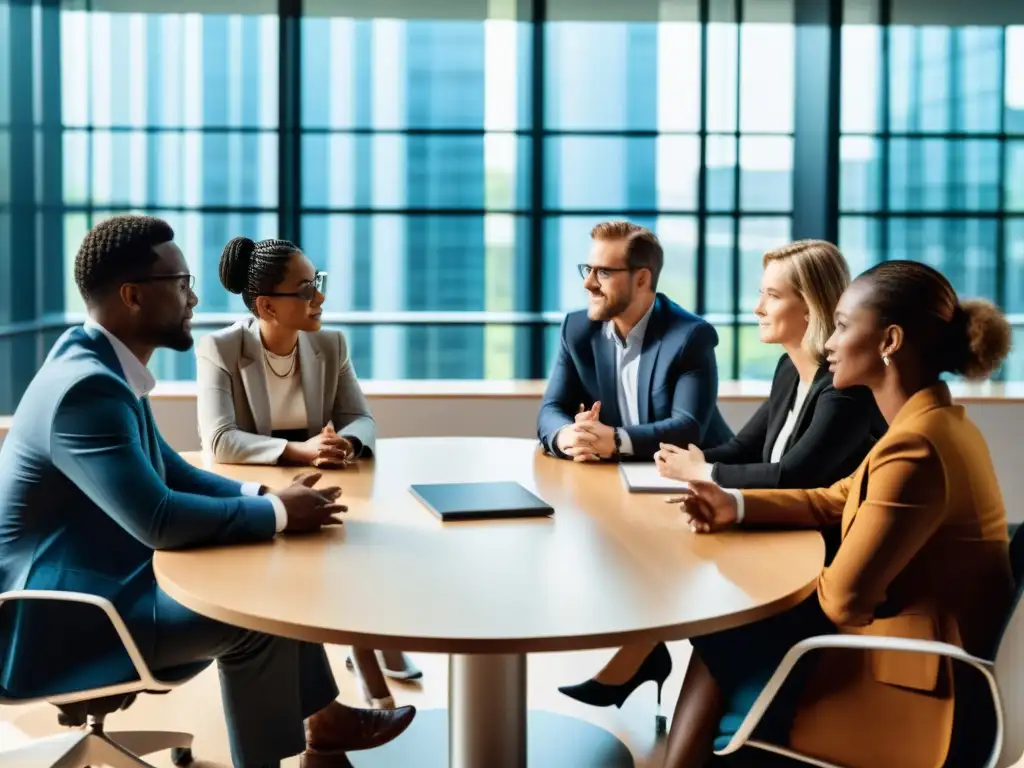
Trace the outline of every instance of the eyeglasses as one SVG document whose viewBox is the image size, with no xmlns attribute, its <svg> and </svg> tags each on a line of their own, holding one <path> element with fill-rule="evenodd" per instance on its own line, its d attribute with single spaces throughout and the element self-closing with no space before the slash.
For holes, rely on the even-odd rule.
<svg viewBox="0 0 1024 768">
<path fill-rule="evenodd" d="M 577 264 L 579 273 L 583 279 L 587 279 L 592 272 L 596 271 L 598 280 L 603 282 L 611 277 L 613 273 L 626 272 L 631 272 L 635 269 L 631 267 L 614 268 L 612 267 L 596 267 L 585 263 Z"/>
<path fill-rule="evenodd" d="M 308 302 L 312 302 L 318 293 L 322 294 L 326 294 L 327 280 L 328 274 L 325 272 L 317 272 L 312 282 L 307 282 L 301 285 L 296 291 L 290 292 L 273 292 L 263 293 L 259 295 L 270 297 L 292 297 L 299 298 Z"/>
<path fill-rule="evenodd" d="M 142 284 L 154 282 L 175 280 L 179 281 L 182 292 L 193 292 L 195 287 L 196 276 L 188 272 L 184 273 L 177 273 L 162 275 L 151 275 L 126 281 L 130 283 Z"/>
</svg>

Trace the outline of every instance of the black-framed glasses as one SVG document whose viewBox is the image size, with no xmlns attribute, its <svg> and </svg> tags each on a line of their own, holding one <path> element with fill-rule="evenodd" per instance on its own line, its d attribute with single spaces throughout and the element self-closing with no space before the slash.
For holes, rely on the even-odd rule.
<svg viewBox="0 0 1024 768">
<path fill-rule="evenodd" d="M 625 272 L 631 272 L 635 269 L 631 267 L 622 267 L 618 268 L 610 267 L 596 267 L 589 264 L 582 263 L 577 265 L 579 273 L 583 279 L 587 279 L 591 274 L 596 271 L 598 280 L 603 281 L 609 279 L 614 273 Z"/>
<path fill-rule="evenodd" d="M 315 276 L 312 282 L 307 282 L 301 285 L 296 291 L 290 292 L 273 292 L 263 293 L 259 295 L 270 297 L 296 297 L 308 302 L 313 301 L 318 292 L 322 294 L 326 294 L 327 281 L 328 273 L 318 271 Z"/>
<path fill-rule="evenodd" d="M 196 275 L 184 272 L 182 273 L 177 273 L 157 275 L 151 275 L 132 279 L 125 282 L 141 284 L 164 281 L 178 280 L 183 292 L 190 292 L 194 291 L 196 280 Z"/>
</svg>

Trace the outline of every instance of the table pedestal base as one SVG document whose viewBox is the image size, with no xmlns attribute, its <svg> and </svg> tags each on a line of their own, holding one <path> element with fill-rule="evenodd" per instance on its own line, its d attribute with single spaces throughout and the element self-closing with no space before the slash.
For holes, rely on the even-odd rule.
<svg viewBox="0 0 1024 768">
<path fill-rule="evenodd" d="M 625 745 L 614 736 L 600 727 L 572 717 L 538 710 L 528 712 L 527 767 L 535 768 L 634 768 L 634 759 Z M 354 768 L 447 768 L 455 764 L 450 762 L 448 743 L 448 711 L 442 709 L 420 710 L 409 729 L 396 740 L 375 750 L 347 753 Z M 490 762 L 480 764 L 480 768 L 492 766 Z M 504 765 L 500 758 L 493 765 Z"/>
<path fill-rule="evenodd" d="M 595 725 L 564 715 L 539 711 L 528 712 L 526 706 L 526 655 L 495 655 L 451 655 L 449 669 L 449 710 L 419 711 L 408 731 L 391 743 L 373 751 L 349 753 L 349 759 L 356 768 L 556 768 L 578 766 L 601 768 L 633 768 L 634 762 L 629 750 L 613 735 Z"/>
</svg>

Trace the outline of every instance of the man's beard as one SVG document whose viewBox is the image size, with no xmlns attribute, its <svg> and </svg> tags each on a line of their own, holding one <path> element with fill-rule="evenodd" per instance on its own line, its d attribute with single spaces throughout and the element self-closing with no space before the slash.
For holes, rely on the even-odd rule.
<svg viewBox="0 0 1024 768">
<path fill-rule="evenodd" d="M 590 320 L 601 322 L 607 322 L 612 320 L 620 315 L 627 310 L 632 301 L 632 296 L 622 296 L 617 300 L 613 302 L 605 295 L 604 297 L 605 301 L 604 305 L 599 308 L 597 315 L 590 315 Z"/>
<path fill-rule="evenodd" d="M 159 348 L 167 348 L 179 352 L 185 352 L 191 349 L 194 344 L 194 340 L 190 331 L 185 329 L 183 322 L 175 327 L 167 327 L 153 331 L 153 345 Z"/>
</svg>

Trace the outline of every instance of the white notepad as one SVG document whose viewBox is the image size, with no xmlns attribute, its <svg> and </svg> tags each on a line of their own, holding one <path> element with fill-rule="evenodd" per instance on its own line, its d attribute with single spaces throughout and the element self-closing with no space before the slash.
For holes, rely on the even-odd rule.
<svg viewBox="0 0 1024 768">
<path fill-rule="evenodd" d="M 619 463 L 619 470 L 627 490 L 632 493 L 672 493 L 688 488 L 688 482 L 661 477 L 654 462 L 650 463 Z"/>
</svg>

